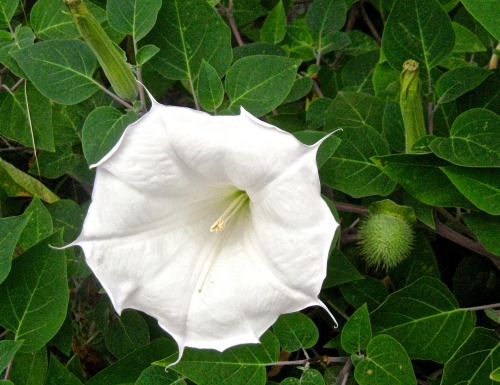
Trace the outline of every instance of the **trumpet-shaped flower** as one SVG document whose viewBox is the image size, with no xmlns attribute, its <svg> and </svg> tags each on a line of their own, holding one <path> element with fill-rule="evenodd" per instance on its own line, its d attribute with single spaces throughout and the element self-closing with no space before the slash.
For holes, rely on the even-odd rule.
<svg viewBox="0 0 500 385">
<path fill-rule="evenodd" d="M 98 164 L 92 200 L 81 234 L 73 244 L 83 247 L 87 262 L 107 292 L 118 313 L 127 308 L 137 309 L 157 318 L 160 325 L 178 342 L 180 358 L 185 346 L 222 350 L 242 343 L 256 343 L 265 330 L 272 325 L 280 314 L 298 311 L 308 306 L 319 305 L 328 311 L 318 296 L 326 271 L 327 257 L 337 224 L 322 198 L 315 157 L 320 143 L 310 146 L 302 144 L 291 135 L 254 117 L 242 109 L 240 116 L 213 116 L 186 108 L 159 105 L 153 101 L 152 109 L 139 120 L 128 127 L 117 144 Z"/>
</svg>

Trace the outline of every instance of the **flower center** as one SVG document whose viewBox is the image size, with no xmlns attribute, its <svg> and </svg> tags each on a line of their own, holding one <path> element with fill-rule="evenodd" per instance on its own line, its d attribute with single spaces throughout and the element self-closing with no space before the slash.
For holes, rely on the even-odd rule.
<svg viewBox="0 0 500 385">
<path fill-rule="evenodd" d="M 249 198 L 247 193 L 243 191 L 239 191 L 236 197 L 229 205 L 217 220 L 212 224 L 210 228 L 210 232 L 216 232 L 224 230 L 225 226 L 238 211 L 238 210 L 248 202 Z"/>
</svg>

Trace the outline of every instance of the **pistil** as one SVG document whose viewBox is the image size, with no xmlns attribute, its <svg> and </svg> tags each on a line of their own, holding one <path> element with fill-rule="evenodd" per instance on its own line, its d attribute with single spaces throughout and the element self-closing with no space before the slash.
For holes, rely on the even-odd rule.
<svg viewBox="0 0 500 385">
<path fill-rule="evenodd" d="M 225 210 L 217 220 L 212 224 L 210 228 L 210 232 L 216 232 L 224 230 L 225 226 L 244 204 L 248 202 L 249 198 L 246 192 L 242 191 L 238 195 Z"/>
</svg>

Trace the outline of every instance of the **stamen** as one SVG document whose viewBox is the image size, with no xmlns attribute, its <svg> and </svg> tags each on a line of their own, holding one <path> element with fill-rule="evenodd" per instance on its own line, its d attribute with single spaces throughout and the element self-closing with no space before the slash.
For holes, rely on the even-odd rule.
<svg viewBox="0 0 500 385">
<path fill-rule="evenodd" d="M 237 212 L 249 199 L 248 195 L 244 192 L 241 192 L 231 203 L 217 220 L 212 224 L 210 228 L 210 232 L 216 232 L 224 230 L 225 227 L 228 222 Z"/>
</svg>

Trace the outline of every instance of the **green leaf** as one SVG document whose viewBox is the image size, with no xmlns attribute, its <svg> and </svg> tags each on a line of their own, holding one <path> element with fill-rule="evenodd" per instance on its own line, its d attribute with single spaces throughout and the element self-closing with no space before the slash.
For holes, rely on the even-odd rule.
<svg viewBox="0 0 500 385">
<path fill-rule="evenodd" d="M 497 40 L 500 40 L 500 27 L 498 21 L 498 15 L 500 15 L 500 2 L 493 0 L 462 0 L 462 3 L 470 14 Z"/>
<path fill-rule="evenodd" d="M 334 248 L 331 253 L 328 262 L 327 271 L 327 275 L 322 285 L 323 289 L 329 288 L 353 281 L 364 279 L 364 276 L 360 273 L 343 252 L 336 248 Z"/>
<path fill-rule="evenodd" d="M 492 216 L 482 213 L 469 213 L 471 214 L 466 214 L 462 217 L 467 226 L 473 231 L 482 245 L 491 252 L 497 255 L 500 255 L 500 239 L 497 234 L 500 234 L 500 216 Z"/>
<path fill-rule="evenodd" d="M 301 59 L 306 61 L 315 59 L 315 46 L 311 31 L 307 25 L 304 19 L 300 18 L 293 21 L 287 28 L 287 33 L 285 39 L 282 43 L 289 54 L 289 56 Z"/>
<path fill-rule="evenodd" d="M 279 343 L 272 333 L 266 332 L 260 339 L 260 344 L 239 345 L 229 349 L 221 353 L 213 350 L 202 350 L 186 349 L 183 356 L 182 360 L 170 369 L 180 373 L 192 381 L 199 385 L 230 385 L 234 384 L 249 385 L 264 385 L 266 382 L 266 364 L 278 361 L 279 351 Z M 156 364 L 162 365 L 173 362 L 174 355 Z"/>
<path fill-rule="evenodd" d="M 370 314 L 374 333 L 378 334 L 388 334 L 400 342 L 412 359 L 432 360 L 441 363 L 446 362 L 454 353 L 472 331 L 475 321 L 475 315 L 473 311 L 458 309 L 458 303 L 444 283 L 434 278 L 428 277 L 422 277 L 408 286 L 389 295 L 385 301 Z"/>
<path fill-rule="evenodd" d="M 313 83 L 312 79 L 308 77 L 304 76 L 296 79 L 289 93 L 286 98 L 283 102 L 283 104 L 293 102 L 301 99 L 307 95 L 310 91 L 312 89 Z"/>
<path fill-rule="evenodd" d="M 142 47 L 137 51 L 136 56 L 136 62 L 138 66 L 142 66 L 153 58 L 156 54 L 160 52 L 159 48 L 152 44 L 149 44 Z"/>
<path fill-rule="evenodd" d="M 496 382 L 500 382 L 500 367 L 498 367 L 490 373 L 490 378 Z"/>
<path fill-rule="evenodd" d="M 0 119 L 2 122 L 0 129 L 0 134 L 11 140 L 18 142 L 29 147 L 34 147 L 38 150 L 45 150 L 54 151 L 54 140 L 52 128 L 52 113 L 50 101 L 38 92 L 38 90 L 29 82 L 26 86 L 22 86 L 14 92 L 4 92 L 0 93 Z"/>
<path fill-rule="evenodd" d="M 500 70 L 494 70 L 488 80 L 488 81 L 481 84 L 473 90 L 467 93 L 457 100 L 457 105 L 461 112 L 464 112 L 469 109 L 476 108 L 485 108 L 497 113 L 500 109 Z"/>
<path fill-rule="evenodd" d="M 0 218 L 0 233 L 2 236 L 0 239 L 0 284 L 6 279 L 11 269 L 12 259 L 17 242 L 30 217 L 27 213 L 23 215 L 4 218 Z"/>
<path fill-rule="evenodd" d="M 48 367 L 47 351 L 45 347 L 33 353 L 25 353 L 19 352 L 16 354 L 10 378 L 16 385 L 44 385 L 46 375 Z"/>
<path fill-rule="evenodd" d="M 97 108 L 90 113 L 84 123 L 82 135 L 82 144 L 85 157 L 89 165 L 96 164 L 115 146 L 127 126 L 137 120 L 137 115 L 133 112 L 129 112 L 125 115 L 113 107 L 104 106 Z"/>
<path fill-rule="evenodd" d="M 2 340 L 0 343 L 0 373 L 2 373 L 13 359 L 16 353 L 19 349 L 23 343 L 23 340 L 16 340 L 18 341 L 10 340 Z"/>
<path fill-rule="evenodd" d="M 298 378 L 292 377 L 287 377 L 289 378 L 285 378 L 280 384 L 281 385 L 300 385 L 300 380 Z"/>
<path fill-rule="evenodd" d="M 73 374 L 52 354 L 50 357 L 50 362 L 46 380 L 44 384 L 47 385 L 83 385 L 83 383 Z"/>
<path fill-rule="evenodd" d="M 319 371 L 314 369 L 308 368 L 302 373 L 299 384 L 302 385 L 325 385 L 325 382 L 322 375 Z"/>
<path fill-rule="evenodd" d="M 342 28 L 346 20 L 346 16 L 347 8 L 344 0 L 315 0 L 310 7 L 306 15 L 307 24 L 311 30 L 317 32 L 321 38 L 330 32 L 338 31 Z"/>
<path fill-rule="evenodd" d="M 238 46 L 233 48 L 233 61 L 236 61 L 246 56 L 261 55 L 287 56 L 287 52 L 282 48 L 278 46 L 269 43 L 261 42 L 252 43 L 246 44 L 242 46 Z"/>
<path fill-rule="evenodd" d="M 35 197 L 23 213 L 28 214 L 30 218 L 19 238 L 19 244 L 24 250 L 28 250 L 31 247 L 49 236 L 53 233 L 53 226 L 50 214 L 38 197 Z"/>
<path fill-rule="evenodd" d="M 493 215 L 500 215 L 500 169 L 474 169 L 455 166 L 441 167 L 441 169 L 460 192 L 476 206 L 487 213 Z"/>
<path fill-rule="evenodd" d="M 124 357 L 131 352 L 149 343 L 150 339 L 148 327 L 146 322 L 142 316 L 137 312 L 133 310 L 127 310 L 122 312 L 121 316 L 119 317 L 109 325 L 105 338 L 105 344 L 109 351 L 119 359 Z"/>
<path fill-rule="evenodd" d="M 270 11 L 264 23 L 260 32 L 261 40 L 275 45 L 279 43 L 284 39 L 286 32 L 286 23 L 287 25 L 286 15 L 282 0 L 279 0 L 275 7 Z"/>
<path fill-rule="evenodd" d="M 475 88 L 489 77 L 493 72 L 477 67 L 467 67 L 460 67 L 452 69 L 441 76 L 437 82 L 436 87 L 436 92 L 439 98 L 437 103 L 440 104 L 446 103 L 456 99 L 467 92 Z"/>
<path fill-rule="evenodd" d="M 456 37 L 455 44 L 453 51 L 455 53 L 461 53 L 482 52 L 486 51 L 486 48 L 477 35 L 464 26 L 456 22 L 452 22 L 452 26 Z"/>
<path fill-rule="evenodd" d="M 391 177 L 394 181 L 398 183 L 411 195 L 422 202 L 432 206 L 458 207 L 473 208 L 471 204 L 456 188 L 441 171 L 440 166 L 445 165 L 445 162 L 431 155 L 391 155 L 372 159 L 384 173 Z"/>
<path fill-rule="evenodd" d="M 404 125 L 401 111 L 400 104 L 389 100 L 386 104 L 383 117 L 383 125 L 382 132 L 385 138 L 388 142 L 391 148 L 397 152 L 405 152 L 405 142 Z"/>
<path fill-rule="evenodd" d="M 296 313 L 282 314 L 273 325 L 273 331 L 283 349 L 289 352 L 294 352 L 303 349 L 308 349 L 314 346 L 318 342 L 319 334 L 317 327 L 311 319 L 302 313 L 296 312 Z"/>
<path fill-rule="evenodd" d="M 386 298 L 388 294 L 388 290 L 380 280 L 366 275 L 364 279 L 352 281 L 341 285 L 340 289 L 345 300 L 356 308 L 361 307 L 365 302 L 367 305 L 369 310 L 373 309 L 380 305 Z"/>
<path fill-rule="evenodd" d="M 97 65 L 97 60 L 87 44 L 79 40 L 51 40 L 35 44 L 17 51 L 12 54 L 14 58 L 28 77 L 42 94 L 60 104 L 76 104 L 87 99 L 101 87 L 91 77 Z"/>
<path fill-rule="evenodd" d="M 490 375 L 492 369 L 500 366 L 500 340 L 497 333 L 493 330 L 478 327 L 474 329 L 462 346 L 460 346 L 453 356 L 444 366 L 441 385 L 448 385 L 463 384 L 474 385 L 491 384 L 491 379 Z"/>
<path fill-rule="evenodd" d="M 85 216 L 83 211 L 74 200 L 68 199 L 62 199 L 50 204 L 47 208 L 52 218 L 54 229 L 64 229 L 63 237 L 64 243 L 69 243 L 74 240 L 81 230 L 82 224 Z M 67 252 L 69 249 L 66 249 Z"/>
<path fill-rule="evenodd" d="M 367 305 L 365 303 L 352 314 L 347 321 L 342 330 L 341 339 L 342 348 L 347 352 L 352 354 L 366 349 L 372 337 L 372 330 Z"/>
<path fill-rule="evenodd" d="M 0 2 L 0 28 L 5 28 L 10 26 L 10 21 L 14 15 L 16 11 L 17 7 L 19 3 L 19 0 L 3 0 L 1 1 Z"/>
<path fill-rule="evenodd" d="M 321 168 L 326 161 L 330 158 L 335 151 L 339 145 L 341 141 L 337 136 L 332 135 L 325 139 L 326 134 L 322 132 L 314 131 L 301 131 L 293 133 L 295 137 L 305 144 L 309 145 L 313 145 L 321 141 L 322 142 L 318 150 L 316 158 L 317 162 L 318 168 Z"/>
<path fill-rule="evenodd" d="M 15 30 L 13 38 L 9 33 L 8 41 L 11 43 L 5 43 L 1 45 L 0 52 L 0 61 L 11 71 L 17 76 L 25 78 L 26 76 L 12 56 L 14 53 L 23 48 L 31 46 L 34 44 L 35 36 L 31 28 L 19 25 Z"/>
<path fill-rule="evenodd" d="M 215 68 L 221 78 L 228 69 L 232 58 L 231 41 L 231 34 L 229 28 L 213 8 L 204 0 L 172 0 L 164 1 L 158 16 L 158 21 L 152 31 L 147 37 L 146 41 L 159 47 L 160 51 L 151 61 L 152 66 L 161 74 L 170 79 L 177 80 L 185 79 L 195 84 L 203 59 Z"/>
<path fill-rule="evenodd" d="M 207 62 L 203 60 L 197 85 L 197 90 L 196 92 L 201 105 L 205 110 L 210 112 L 214 111 L 222 104 L 224 97 L 224 89 L 217 71 Z"/>
<path fill-rule="evenodd" d="M 0 304 L 0 324 L 15 333 L 17 339 L 26 340 L 21 348 L 22 352 L 33 352 L 44 346 L 57 332 L 64 321 L 66 314 L 69 295 L 66 274 L 66 263 L 65 258 L 61 258 L 62 252 L 54 249 L 48 245 L 60 245 L 62 241 L 62 233 L 58 232 L 42 241 L 14 260 L 12 266 L 12 271 L 0 287 L 0 297 L 5 298 Z"/>
<path fill-rule="evenodd" d="M 500 167 L 500 142 L 498 138 L 500 135 L 500 117 L 493 112 L 485 109 L 471 109 L 460 115 L 454 122 L 451 129 L 449 138 L 445 138 L 437 137 L 429 144 L 429 148 L 439 157 L 459 166 L 472 167 Z"/>
<path fill-rule="evenodd" d="M 165 370 L 165 368 L 156 366 L 151 366 L 143 371 L 138 379 L 134 385 L 186 385 L 185 379 L 180 378 L 179 375 L 172 370 Z"/>
<path fill-rule="evenodd" d="M 137 42 L 146 36 L 156 23 L 158 13 L 162 4 L 162 0 L 109 0 L 107 3 L 107 10 L 108 20 L 111 26 L 119 32 L 133 36 L 134 40 Z"/>
<path fill-rule="evenodd" d="M 405 385 L 417 384 L 415 376 L 411 362 L 403 346 L 396 340 L 390 336 L 386 335 L 377 335 L 368 345 L 365 359 L 359 362 L 355 368 L 354 375 L 357 382 L 361 385 L 385 384 L 398 385 L 396 384 Z"/>
<path fill-rule="evenodd" d="M 455 42 L 455 36 L 449 17 L 436 0 L 421 1 L 417 0 L 396 0 L 386 23 L 382 39 L 382 48 L 388 61 L 395 70 L 401 71 L 403 63 L 408 59 L 412 59 L 422 64 L 426 69 L 428 75 L 430 70 L 452 52 Z"/>
<path fill-rule="evenodd" d="M 38 0 L 34 5 L 31 11 L 30 16 L 31 26 L 32 26 L 37 37 L 43 40 L 60 39 L 73 39 L 79 37 L 79 33 L 73 21 L 68 13 L 68 10 L 63 1 L 45 0 Z"/>
<path fill-rule="evenodd" d="M 49 203 L 55 202 L 59 199 L 56 195 L 40 182 L 18 169 L 16 167 L 0 158 L 0 187 L 11 197 L 26 197 L 37 196 Z"/>
<path fill-rule="evenodd" d="M 371 51 L 355 57 L 348 61 L 342 70 L 341 76 L 343 85 L 344 85 L 343 91 L 371 94 L 374 93 L 372 78 L 374 72 L 375 66 L 379 60 L 380 54 L 378 51 Z"/>
<path fill-rule="evenodd" d="M 141 375 L 142 371 L 149 367 L 151 363 L 168 355 L 178 349 L 173 341 L 162 338 L 154 341 L 149 344 L 138 349 L 104 369 L 97 374 L 88 381 L 86 385 L 114 385 L 133 384 L 138 380 Z"/>
<path fill-rule="evenodd" d="M 361 126 L 357 128 L 348 128 L 338 134 L 342 141 L 334 154 L 324 165 L 320 171 L 320 177 L 322 182 L 353 197 L 362 197 L 370 195 L 387 195 L 394 189 L 395 184 L 391 179 L 378 169 L 374 163 L 370 160 L 370 157 L 389 154 L 390 150 L 388 145 L 382 135 L 369 126 Z"/>
<path fill-rule="evenodd" d="M 225 88 L 231 102 L 229 109 L 235 112 L 242 106 L 251 113 L 257 116 L 261 116 L 269 112 L 280 105 L 286 97 L 293 86 L 300 60 L 286 58 L 281 56 L 261 55 L 256 55 L 243 58 L 234 63 L 227 73 L 225 81 Z"/>
</svg>

